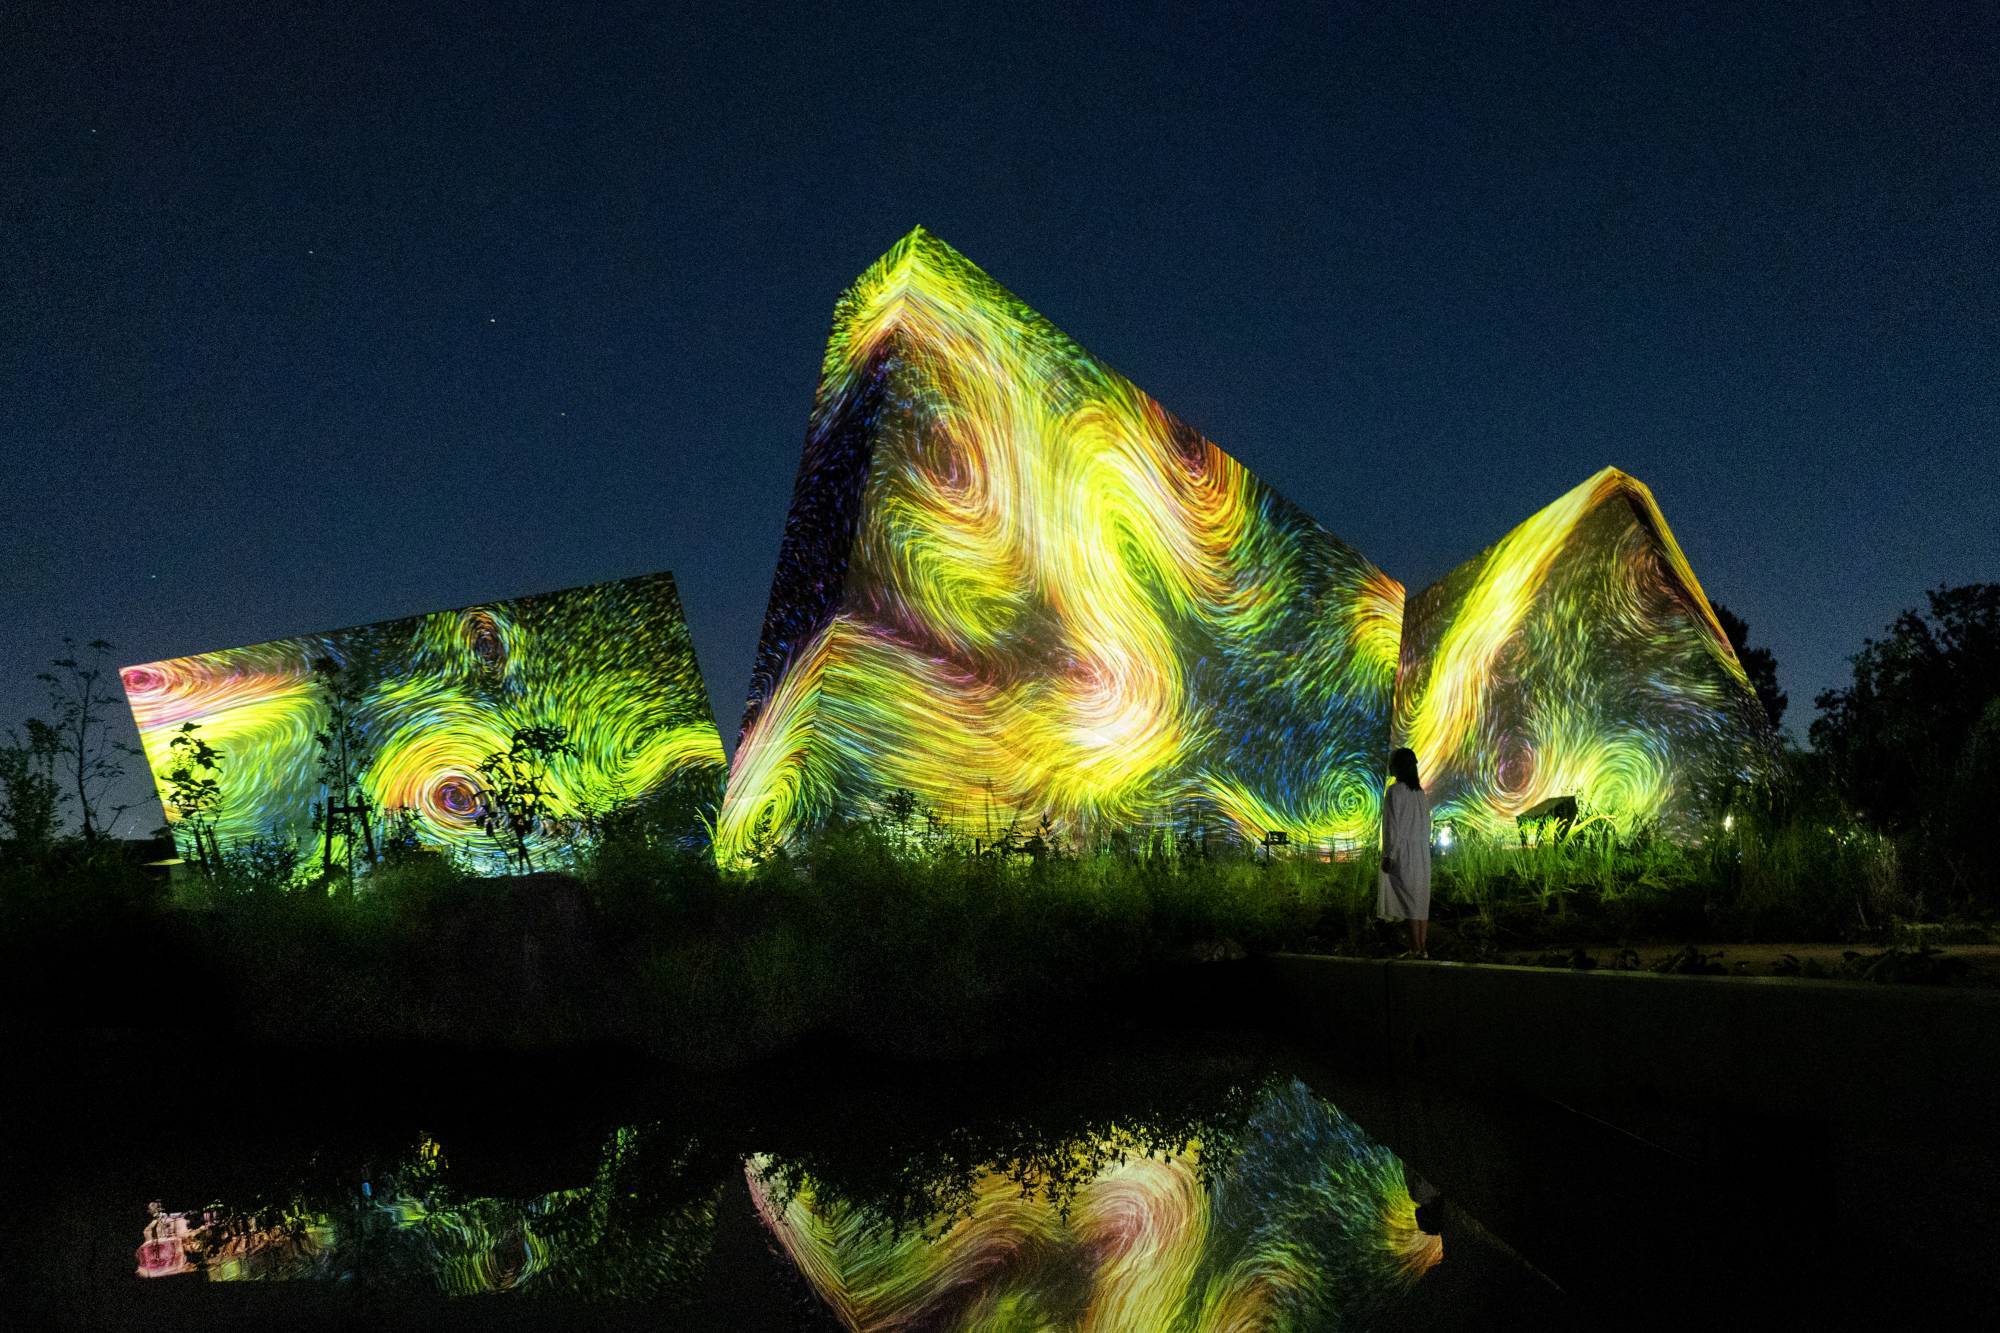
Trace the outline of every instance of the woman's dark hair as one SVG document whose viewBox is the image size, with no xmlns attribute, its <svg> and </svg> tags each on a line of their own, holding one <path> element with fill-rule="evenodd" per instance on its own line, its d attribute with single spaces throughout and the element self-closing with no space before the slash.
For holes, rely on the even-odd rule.
<svg viewBox="0 0 2000 1333">
<path fill-rule="evenodd" d="M 1398 784 L 1419 791 L 1423 790 L 1419 777 L 1416 757 L 1412 749 L 1398 748 L 1392 752 L 1389 765 L 1390 774 Z"/>
</svg>

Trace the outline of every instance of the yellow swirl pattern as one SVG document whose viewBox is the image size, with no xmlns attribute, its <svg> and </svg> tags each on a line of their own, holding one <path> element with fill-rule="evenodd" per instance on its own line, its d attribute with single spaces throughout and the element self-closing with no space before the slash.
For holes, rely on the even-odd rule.
<svg viewBox="0 0 2000 1333">
<path fill-rule="evenodd" d="M 315 737 L 332 719 L 328 683 L 314 676 L 314 662 L 334 662 L 368 761 L 359 784 L 385 834 L 389 819 L 403 820 L 423 845 L 457 854 L 479 870 L 505 871 L 507 845 L 487 832 L 480 765 L 527 726 L 561 726 L 576 753 L 551 763 L 545 778 L 548 820 L 527 839 L 538 864 L 568 854 L 582 818 L 636 801 L 687 798 L 696 818 L 707 819 L 719 796 L 724 758 L 670 576 L 653 576 L 126 668 L 121 675 L 163 800 L 172 764 L 171 742 L 182 723 L 195 722 L 201 738 L 222 751 L 217 835 L 225 845 L 255 836 L 290 838 L 308 865 L 318 865 L 310 812 L 327 801 Z"/>
<path fill-rule="evenodd" d="M 1385 752 L 1402 589 L 940 242 L 919 230 L 889 253 L 840 301 L 759 656 L 758 676 L 720 819 L 717 848 L 726 863 L 902 788 L 960 821 L 1052 823 L 1075 843 L 1186 821 L 1214 822 L 1251 839 L 1280 828 L 1299 841 L 1357 837 L 1375 817 L 1374 772 Z"/>
<path fill-rule="evenodd" d="M 745 1174 L 761 1217 L 809 1285 L 845 1327 L 864 1333 L 901 1329 L 966 1330 L 999 1327 L 1120 1333 L 1226 1333 L 1254 1329 L 1364 1326 L 1443 1258 L 1439 1238 L 1419 1231 L 1399 1161 L 1300 1082 L 1293 1081 L 1264 1093 L 1238 1153 L 1204 1175 L 1200 1143 L 1172 1156 L 1154 1154 L 1127 1132 L 1113 1128 L 1097 1145 L 1096 1159 L 1112 1163 L 1076 1188 L 1065 1215 L 1041 1198 L 1024 1198 L 1020 1181 L 1001 1163 L 979 1173 L 971 1183 L 970 1210 L 943 1230 L 896 1230 L 864 1209 L 823 1193 L 811 1182 L 783 1200 L 769 1184 L 771 1160 L 752 1157 Z"/>
<path fill-rule="evenodd" d="M 1626 474 L 1608 467 L 1527 520 L 1485 553 L 1410 600 L 1404 622 L 1402 673 L 1397 684 L 1396 738 L 1414 750 L 1439 815 L 1474 833 L 1511 834 L 1517 815 L 1553 797 L 1573 796 L 1623 828 L 1648 820 L 1689 825 L 1716 792 L 1769 770 L 1773 742 L 1747 678 L 1649 490 Z"/>
</svg>

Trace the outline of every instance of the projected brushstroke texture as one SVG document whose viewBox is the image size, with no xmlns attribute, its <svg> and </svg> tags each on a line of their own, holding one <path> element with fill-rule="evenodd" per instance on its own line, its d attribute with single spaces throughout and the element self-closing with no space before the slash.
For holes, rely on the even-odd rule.
<svg viewBox="0 0 2000 1333">
<path fill-rule="evenodd" d="M 1404 622 L 1396 708 L 1396 743 L 1414 748 L 1439 819 L 1450 819 L 1466 833 L 1513 834 L 1516 815 L 1550 797 L 1573 796 L 1623 830 L 1650 819 L 1671 831 L 1687 831 L 1736 782 L 1765 775 L 1775 757 L 1775 740 L 1745 675 L 1648 489 L 1616 469 L 1606 469 L 1558 499 L 1484 553 L 1409 600 Z"/>
<path fill-rule="evenodd" d="M 315 846 L 310 809 L 323 799 L 314 734 L 328 723 L 327 697 L 311 666 L 329 658 L 362 688 L 355 720 L 376 756 L 361 785 L 378 812 L 408 812 L 411 830 L 423 845 L 452 850 L 483 871 L 504 872 L 505 852 L 482 830 L 480 763 L 527 725 L 562 725 L 579 753 L 556 761 L 549 774 L 552 813 L 565 819 L 630 801 L 675 799 L 713 811 L 725 761 L 672 581 L 664 574 L 125 668 L 121 675 L 153 773 L 164 799 L 175 731 L 187 721 L 223 753 L 217 833 L 224 846 L 251 837 L 293 838 L 309 858 Z M 543 852 L 562 840 L 553 826 L 530 835 L 531 847 Z"/>
<path fill-rule="evenodd" d="M 716 842 L 726 861 L 786 839 L 836 814 L 864 813 L 886 791 L 905 788 L 967 829 L 1048 817 L 1072 840 L 1205 820 L 1252 838 L 1278 828 L 1303 841 L 1365 838 L 1376 817 L 1401 614 L 1403 589 L 940 242 L 919 230 L 879 261 L 839 302 Z"/>
<path fill-rule="evenodd" d="M 1204 1184 L 1198 1169 L 1199 1145 L 1180 1157 L 1148 1157 L 1137 1144 L 1112 1143 L 1128 1155 L 1075 1192 L 1066 1218 L 1043 1199 L 1023 1199 L 1019 1183 L 998 1167 L 977 1179 L 972 1212 L 938 1236 L 895 1231 L 878 1219 L 807 1187 L 780 1202 L 754 1159 L 745 1172 L 760 1214 L 810 1285 L 847 1327 L 862 1330 L 1012 1327 L 1188 1333 L 1255 1328 L 1337 1329 L 1363 1326 L 1442 1257 L 1440 1241 L 1419 1231 L 1398 1160 L 1302 1084 L 1292 1080 L 1267 1092 L 1241 1139 L 1242 1148 Z"/>
<path fill-rule="evenodd" d="M 684 1145 L 654 1141 L 639 1127 L 616 1130 L 603 1147 L 592 1182 L 525 1199 L 467 1197 L 451 1187 L 442 1151 L 434 1141 L 424 1139 L 410 1158 L 373 1184 L 368 1198 L 356 1194 L 335 1210 L 301 1200 L 255 1211 L 249 1225 L 235 1226 L 236 1215 L 224 1208 L 213 1225 L 195 1229 L 174 1246 L 175 1272 L 198 1272 L 210 1281 L 336 1280 L 371 1285 L 428 1287 L 452 1297 L 504 1292 L 581 1296 L 596 1300 L 652 1300 L 683 1295 L 700 1276 L 712 1244 L 720 1187 L 655 1197 L 651 1182 L 680 1172 Z M 140 1247 L 141 1276 L 158 1247 L 150 1241 Z"/>
</svg>

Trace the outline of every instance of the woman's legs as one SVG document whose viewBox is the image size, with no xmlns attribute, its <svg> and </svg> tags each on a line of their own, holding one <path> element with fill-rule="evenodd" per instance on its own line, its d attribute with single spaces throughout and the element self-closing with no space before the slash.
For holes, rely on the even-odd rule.
<svg viewBox="0 0 2000 1333">
<path fill-rule="evenodd" d="M 1427 937 L 1428 919 L 1412 919 L 1410 923 L 1412 935 L 1413 949 L 1419 956 L 1427 956 Z"/>
</svg>

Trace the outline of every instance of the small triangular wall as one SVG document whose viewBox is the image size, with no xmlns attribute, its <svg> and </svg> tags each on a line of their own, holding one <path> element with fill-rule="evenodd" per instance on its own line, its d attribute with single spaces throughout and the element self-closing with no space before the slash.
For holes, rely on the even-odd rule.
<svg viewBox="0 0 2000 1333">
<path fill-rule="evenodd" d="M 172 745 L 186 726 L 218 751 L 218 798 L 206 818 L 220 847 L 241 849 L 253 839 L 292 845 L 308 872 L 328 849 L 315 824 L 315 809 L 327 801 L 317 734 L 329 729 L 331 682 L 314 668 L 323 661 L 338 666 L 338 689 L 350 695 L 359 794 L 370 810 L 370 838 L 449 852 L 482 873 L 508 873 L 511 843 L 493 836 L 484 820 L 483 761 L 510 746 L 522 728 L 562 727 L 570 750 L 545 775 L 548 821 L 524 839 L 537 864 L 561 864 L 578 829 L 618 805 L 645 804 L 660 827 L 694 838 L 715 815 L 724 776 L 723 752 L 673 578 L 656 574 L 125 667 L 121 679 L 170 823 L 178 823 L 171 774 L 181 762 Z"/>
<path fill-rule="evenodd" d="M 1519 815 L 1553 798 L 1576 796 L 1586 818 L 1595 813 L 1625 831 L 1651 820 L 1668 833 L 1686 835 L 1719 808 L 1733 787 L 1768 775 L 1776 754 L 1773 731 L 1705 596 L 1646 487 L 1617 469 L 1605 469 L 1543 509 L 1491 547 L 1407 601 L 1397 687 L 1395 740 L 1414 749 L 1437 816 L 1466 834 L 1514 836 Z"/>
</svg>

